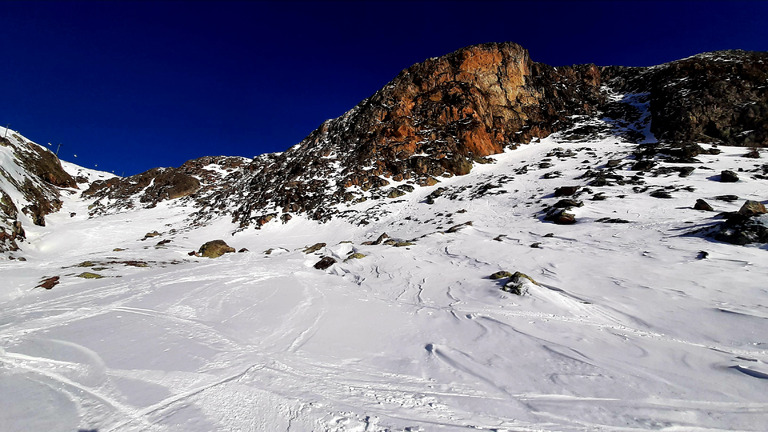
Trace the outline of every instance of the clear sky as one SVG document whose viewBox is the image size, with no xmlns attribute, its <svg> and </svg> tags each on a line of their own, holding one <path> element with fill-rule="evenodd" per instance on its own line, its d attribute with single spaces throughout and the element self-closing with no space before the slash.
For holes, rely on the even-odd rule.
<svg viewBox="0 0 768 432">
<path fill-rule="evenodd" d="M 586 63 L 644 66 L 662 63 L 706 51 L 725 49 L 768 50 L 768 2 L 601 1 L 535 2 L 512 1 L 368 2 L 143 1 L 131 2 L 0 1 L 0 125 L 9 125 L 37 143 L 62 143 L 60 157 L 87 167 L 129 175 L 158 166 L 177 166 L 190 159 L 208 155 L 253 155 L 285 150 L 301 140 L 325 120 L 339 116 L 394 78 L 402 68 L 476 43 L 514 41 L 527 48 L 534 60 L 554 65 Z"/>
</svg>

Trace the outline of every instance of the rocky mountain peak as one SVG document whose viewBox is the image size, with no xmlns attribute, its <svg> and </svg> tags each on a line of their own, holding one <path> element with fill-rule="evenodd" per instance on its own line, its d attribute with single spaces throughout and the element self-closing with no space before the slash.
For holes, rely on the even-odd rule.
<svg viewBox="0 0 768 432">
<path fill-rule="evenodd" d="M 396 197 L 418 186 L 434 185 L 443 177 L 468 174 L 475 162 L 484 162 L 484 157 L 571 126 L 573 116 L 595 113 L 604 97 L 600 90 L 600 71 L 593 65 L 556 68 L 531 61 L 527 51 L 515 43 L 490 43 L 468 47 L 442 57 L 430 59 L 406 69 L 379 91 L 339 118 L 327 121 L 300 143 L 281 155 L 253 160 L 244 179 L 244 187 L 222 193 L 214 201 L 234 201 L 243 203 L 233 211 L 234 219 L 246 226 L 281 213 L 305 212 L 314 218 L 324 220 L 332 215 L 331 207 L 340 203 L 353 203 L 373 198 Z M 391 188 L 391 182 L 402 183 Z"/>
</svg>

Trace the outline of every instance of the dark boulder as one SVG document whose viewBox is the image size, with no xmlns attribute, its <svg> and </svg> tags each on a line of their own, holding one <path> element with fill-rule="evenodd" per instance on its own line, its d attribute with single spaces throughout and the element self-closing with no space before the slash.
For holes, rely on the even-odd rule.
<svg viewBox="0 0 768 432">
<path fill-rule="evenodd" d="M 580 187 L 578 186 L 562 186 L 564 187 L 559 187 L 555 189 L 554 194 L 555 197 L 570 196 L 572 196 L 576 194 Z"/>
<path fill-rule="evenodd" d="M 583 206 L 583 202 L 578 200 L 572 199 L 562 199 L 553 205 L 553 207 L 558 208 L 562 208 L 581 207 Z"/>
<path fill-rule="evenodd" d="M 762 218 L 751 218 L 747 217 L 731 218 L 720 224 L 713 236 L 717 240 L 738 245 L 745 245 L 751 243 L 768 243 L 768 217 L 763 216 Z"/>
<path fill-rule="evenodd" d="M 720 175 L 720 182 L 737 182 L 740 180 L 739 179 L 738 175 L 734 172 L 730 170 L 723 170 Z"/>
<path fill-rule="evenodd" d="M 714 209 L 707 202 L 702 199 L 697 199 L 697 200 L 693 208 L 697 210 L 706 211 L 714 211 Z"/>
<path fill-rule="evenodd" d="M 768 143 L 768 94 L 765 90 L 765 83 L 768 79 L 768 53 L 735 50 L 704 53 L 651 68 L 623 67 L 614 66 L 601 68 L 602 79 L 614 90 L 629 93 L 650 93 L 651 132 L 661 141 L 678 143 L 713 142 L 731 145 L 765 147 Z"/>
<path fill-rule="evenodd" d="M 314 268 L 320 270 L 325 270 L 332 266 L 332 265 L 336 263 L 336 261 L 333 257 L 325 256 L 319 261 L 314 265 Z"/>
<path fill-rule="evenodd" d="M 556 224 L 561 225 L 568 225 L 575 224 L 576 220 L 575 215 L 566 211 L 568 209 L 558 209 L 554 208 L 549 210 L 543 219 L 546 221 L 550 221 Z"/>
</svg>

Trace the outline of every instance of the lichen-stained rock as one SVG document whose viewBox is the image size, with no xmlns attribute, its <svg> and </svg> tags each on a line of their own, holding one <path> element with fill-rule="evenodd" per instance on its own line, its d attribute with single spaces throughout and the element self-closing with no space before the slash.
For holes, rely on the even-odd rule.
<svg viewBox="0 0 768 432">
<path fill-rule="evenodd" d="M 504 278 L 508 278 L 512 276 L 512 273 L 511 273 L 507 271 L 499 271 L 490 275 L 489 278 L 493 280 L 503 279 Z"/>
<path fill-rule="evenodd" d="M 203 257 L 216 258 L 221 256 L 227 253 L 234 253 L 237 251 L 228 245 L 225 241 L 221 240 L 215 240 L 204 243 L 199 249 L 198 254 Z"/>
</svg>

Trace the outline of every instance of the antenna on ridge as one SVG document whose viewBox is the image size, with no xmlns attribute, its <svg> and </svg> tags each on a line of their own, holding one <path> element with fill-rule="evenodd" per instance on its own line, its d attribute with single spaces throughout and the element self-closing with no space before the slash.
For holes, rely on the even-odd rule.
<svg viewBox="0 0 768 432">
<path fill-rule="evenodd" d="M 7 124 L 5 128 L 5 132 L 4 139 L 7 139 L 7 135 L 10 125 L 11 124 Z"/>
<path fill-rule="evenodd" d="M 55 154 L 58 158 L 59 151 L 62 145 L 61 143 L 58 143 L 58 146 Z"/>
</svg>

